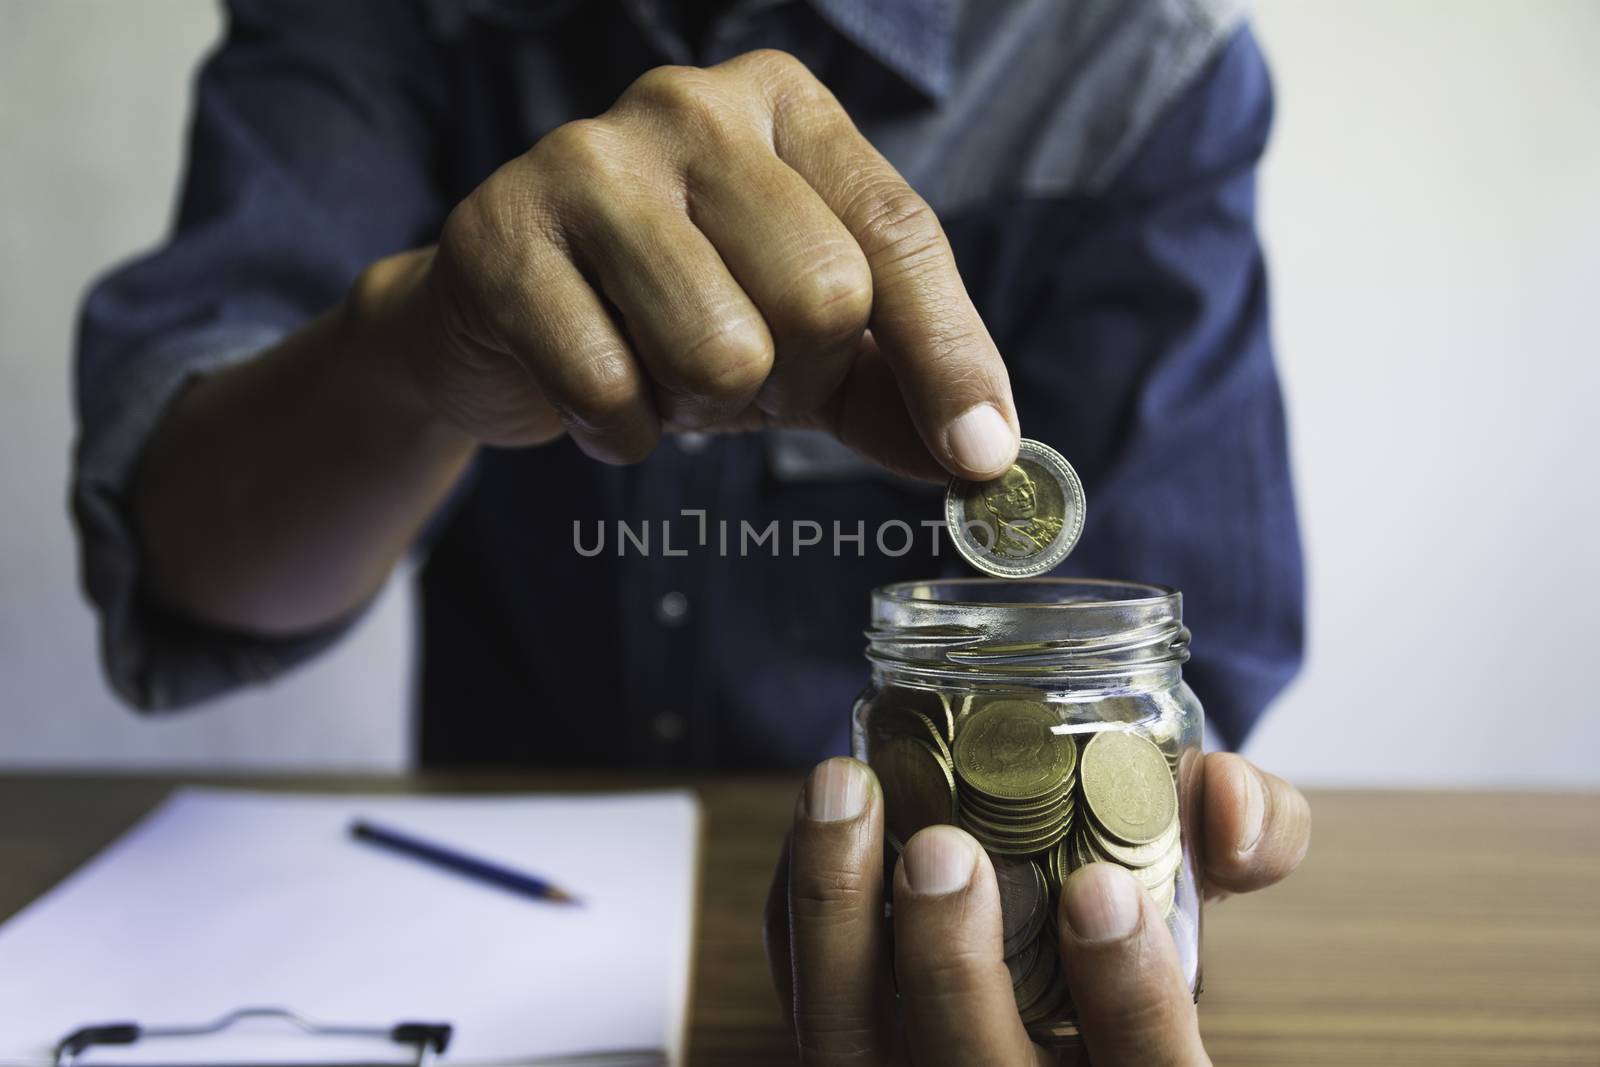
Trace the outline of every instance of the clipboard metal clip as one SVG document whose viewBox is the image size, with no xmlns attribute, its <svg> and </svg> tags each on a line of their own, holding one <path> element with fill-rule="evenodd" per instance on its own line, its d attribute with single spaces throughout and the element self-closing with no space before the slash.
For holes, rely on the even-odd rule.
<svg viewBox="0 0 1600 1067">
<path fill-rule="evenodd" d="M 411 1067 L 427 1067 L 446 1050 L 453 1032 L 452 1025 L 439 1023 L 403 1022 L 387 1026 L 357 1025 L 318 1023 L 289 1009 L 278 1007 L 246 1007 L 228 1013 L 208 1023 L 189 1025 L 144 1026 L 132 1022 L 104 1024 L 83 1027 L 61 1039 L 54 1051 L 53 1067 L 74 1067 L 88 1050 L 94 1047 L 128 1046 L 144 1040 L 204 1037 L 219 1034 L 247 1020 L 272 1019 L 281 1021 L 312 1037 L 337 1037 L 370 1038 L 408 1047 L 412 1050 Z"/>
</svg>

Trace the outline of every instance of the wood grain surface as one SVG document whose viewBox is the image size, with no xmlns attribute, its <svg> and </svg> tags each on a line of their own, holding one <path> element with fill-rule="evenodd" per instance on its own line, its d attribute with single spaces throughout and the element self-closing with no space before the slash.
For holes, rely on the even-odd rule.
<svg viewBox="0 0 1600 1067">
<path fill-rule="evenodd" d="M 1208 1047 L 1217 1064 L 1518 1066 L 1600 1065 L 1600 795 L 1556 794 L 1318 792 L 1311 794 L 1316 824 L 1311 855 L 1303 869 L 1280 888 L 1208 908 L 1205 921 L 1206 990 L 1200 1010 Z M 690 785 L 700 791 L 707 817 L 690 1046 L 693 1065 L 788 1063 L 793 1057 L 770 987 L 760 944 L 760 913 L 773 859 L 793 808 L 796 778 L 681 780 L 520 774 L 394 779 L 0 776 L 0 918 L 7 917 L 51 886 L 146 812 L 180 781 L 310 790 L 433 791 L 508 791 Z"/>
</svg>

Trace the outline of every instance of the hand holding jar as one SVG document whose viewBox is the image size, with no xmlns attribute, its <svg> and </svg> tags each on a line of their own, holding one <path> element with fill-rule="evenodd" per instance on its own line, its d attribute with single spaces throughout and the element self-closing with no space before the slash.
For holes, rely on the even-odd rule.
<svg viewBox="0 0 1600 1067">
<path fill-rule="evenodd" d="M 1181 676 L 1190 640 L 1177 590 L 1137 583 L 1037 577 L 1022 581 L 975 579 L 899 583 L 874 591 L 867 654 L 873 674 L 851 713 L 854 760 L 829 760 L 812 773 L 768 905 L 768 946 L 778 984 L 791 1000 L 803 1062 L 947 1067 L 1078 1062 L 1086 1046 L 1096 1065 L 1206 1063 L 1193 1005 L 1201 989 L 1201 904 L 1209 896 L 1258 888 L 1283 878 L 1299 863 L 1309 842 L 1309 809 L 1298 791 L 1230 754 L 1203 754 L 1203 709 Z"/>
<path fill-rule="evenodd" d="M 1002 955 L 1002 903 L 992 858 L 966 831 L 945 824 L 922 829 L 908 841 L 892 873 L 884 868 L 885 797 L 877 778 L 865 764 L 841 757 L 815 768 L 799 798 L 792 835 L 777 869 L 767 907 L 767 946 L 776 985 L 792 1013 L 803 1063 L 921 1067 L 1016 1067 L 1083 1062 L 1084 1051 L 1050 1049 L 1034 1043 L 1014 1001 L 1014 984 Z M 1191 985 L 1160 907 L 1134 875 L 1114 863 L 1094 862 L 1070 872 L 1063 885 L 1055 918 L 1056 944 L 1086 1050 L 1095 1067 L 1209 1064 L 1199 1036 Z M 1208 900 L 1272 885 L 1297 867 L 1310 841 L 1310 810 L 1294 787 L 1231 754 L 1209 754 L 1197 767 L 1201 795 L 1196 844 L 1203 857 L 1200 881 Z M 886 897 L 893 901 L 893 930 L 882 923 Z"/>
</svg>

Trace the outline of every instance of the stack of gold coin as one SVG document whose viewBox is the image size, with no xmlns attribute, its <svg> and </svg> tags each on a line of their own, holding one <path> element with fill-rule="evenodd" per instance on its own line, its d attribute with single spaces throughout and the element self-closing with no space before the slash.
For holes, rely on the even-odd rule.
<svg viewBox="0 0 1600 1067">
<path fill-rule="evenodd" d="M 1046 927 L 1051 904 L 1044 874 L 1036 863 L 1030 860 L 1005 857 L 992 857 L 1002 909 L 1003 954 L 1014 972 L 1027 970 L 1026 965 L 1018 965 L 1018 961 L 1025 963 Z"/>
<path fill-rule="evenodd" d="M 1059 1011 L 1066 997 L 1065 978 L 1059 967 L 1055 947 L 1056 937 L 1051 916 L 1053 901 L 1042 869 L 1032 860 L 998 856 L 992 858 L 1002 906 L 1003 951 L 1019 1013 L 1028 1022 L 1043 1021 Z"/>
<path fill-rule="evenodd" d="M 902 711 L 914 712 L 928 720 L 947 743 L 954 741 L 957 719 L 952 698 L 949 694 L 935 689 L 901 684 L 886 687 L 881 700 L 884 705 Z"/>
<path fill-rule="evenodd" d="M 1012 970 L 1014 996 L 1020 1016 L 1025 1024 L 1032 1025 L 1057 1016 L 1068 1003 L 1068 992 L 1065 977 L 1053 944 L 1046 944 L 1042 941 L 1035 941 L 1025 970 L 1019 974 L 1016 968 Z"/>
<path fill-rule="evenodd" d="M 953 747 L 953 765 L 959 788 L 958 822 L 993 854 L 1019 856 L 1045 851 L 1064 839 L 1071 827 L 1076 801 L 1077 750 L 1071 739 L 1052 732 L 1060 723 L 1060 716 L 1043 702 L 999 699 L 962 719 Z"/>
<path fill-rule="evenodd" d="M 892 847 L 898 850 L 917 831 L 929 825 L 954 822 L 956 810 L 956 787 L 949 741 L 954 731 L 947 704 L 933 691 L 897 689 L 887 692 L 871 712 L 872 730 L 869 736 L 869 760 L 881 783 L 884 797 L 886 833 Z"/>
<path fill-rule="evenodd" d="M 1127 868 L 1149 890 L 1162 914 L 1170 913 L 1175 902 L 1176 880 L 1183 859 L 1176 787 L 1164 752 L 1144 735 L 1124 730 L 1104 730 L 1094 735 L 1083 748 L 1078 775 L 1080 805 L 1086 814 L 1046 861 L 1046 875 L 1056 887 L 1069 871 L 1093 862 L 1113 862 Z"/>
</svg>

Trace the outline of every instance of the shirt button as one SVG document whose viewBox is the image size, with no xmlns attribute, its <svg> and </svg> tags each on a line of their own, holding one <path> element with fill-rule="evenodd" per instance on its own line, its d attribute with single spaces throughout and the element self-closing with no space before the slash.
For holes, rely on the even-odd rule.
<svg viewBox="0 0 1600 1067">
<path fill-rule="evenodd" d="M 682 625 L 687 617 L 689 609 L 688 599 L 682 592 L 672 591 L 663 595 L 657 602 L 655 609 L 656 620 L 664 626 L 675 627 Z"/>
<path fill-rule="evenodd" d="M 655 716 L 652 725 L 653 731 L 662 742 L 670 742 L 675 741 L 682 737 L 686 725 L 683 716 L 670 712 L 662 712 Z"/>
<path fill-rule="evenodd" d="M 675 440 L 679 449 L 686 454 L 694 455 L 704 451 L 710 442 L 710 435 L 705 433 L 690 432 L 676 435 Z"/>
</svg>

